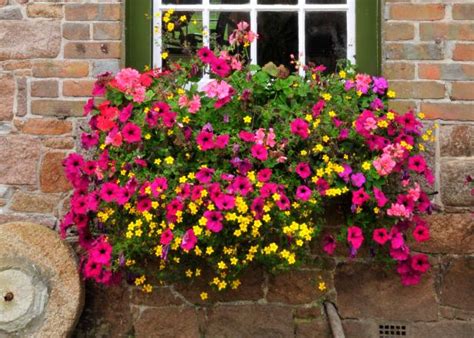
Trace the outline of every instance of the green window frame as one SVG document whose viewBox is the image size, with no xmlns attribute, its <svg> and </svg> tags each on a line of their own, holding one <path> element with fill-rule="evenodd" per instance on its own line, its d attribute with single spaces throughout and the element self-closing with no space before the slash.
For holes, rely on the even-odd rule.
<svg viewBox="0 0 474 338">
<path fill-rule="evenodd" d="M 356 62 L 360 71 L 374 75 L 380 75 L 381 71 L 381 14 L 382 0 L 356 0 Z M 151 65 L 152 61 L 153 21 L 150 19 L 153 17 L 151 0 L 126 0 L 125 33 L 126 52 L 125 55 L 125 63 L 127 67 L 132 67 L 141 70 L 147 65 Z"/>
</svg>

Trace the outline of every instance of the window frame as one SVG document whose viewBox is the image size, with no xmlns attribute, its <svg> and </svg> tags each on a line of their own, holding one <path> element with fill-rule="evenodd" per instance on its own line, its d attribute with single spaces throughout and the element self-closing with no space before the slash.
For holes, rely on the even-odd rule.
<svg viewBox="0 0 474 338">
<path fill-rule="evenodd" d="M 359 71 L 379 76 L 381 72 L 381 14 L 382 0 L 355 0 L 354 2 L 350 1 L 348 5 L 304 5 L 304 8 L 316 11 L 321 10 L 327 11 L 329 7 L 337 8 L 348 7 L 355 2 L 355 23 L 351 22 L 352 17 L 348 16 L 347 24 L 348 30 L 347 41 L 348 55 L 355 43 L 355 58 Z M 154 27 L 160 18 L 153 16 L 153 2 L 161 3 L 161 0 L 126 0 L 125 36 L 126 44 L 125 62 L 126 66 L 133 67 L 141 70 L 146 66 L 153 65 L 153 54 L 161 55 L 159 46 L 154 43 L 153 38 Z M 305 0 L 299 0 L 297 5 L 257 5 L 262 9 L 273 11 L 277 9 L 283 11 L 288 6 L 295 12 L 294 8 L 298 5 L 299 24 L 299 36 L 304 36 L 304 12 L 303 7 L 299 7 Z M 242 5 L 211 5 L 208 0 L 203 0 L 203 4 L 182 6 L 187 9 L 203 9 L 203 19 L 206 20 L 205 15 L 209 16 L 210 10 L 242 9 Z M 256 7 L 257 0 L 250 0 L 253 5 L 249 5 L 251 16 L 251 27 L 256 27 Z M 299 39 L 299 48 L 304 50 L 304 39 Z M 252 44 L 253 51 L 251 55 L 257 55 L 256 45 Z M 163 9 L 177 7 L 174 5 L 161 5 Z M 356 26 L 354 31 L 348 28 Z"/>
</svg>

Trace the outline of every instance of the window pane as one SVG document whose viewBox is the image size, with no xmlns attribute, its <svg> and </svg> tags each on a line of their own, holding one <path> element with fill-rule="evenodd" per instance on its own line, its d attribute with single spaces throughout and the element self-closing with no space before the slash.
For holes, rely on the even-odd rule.
<svg viewBox="0 0 474 338">
<path fill-rule="evenodd" d="M 222 46 L 228 45 L 228 38 L 234 29 L 236 29 L 238 23 L 242 21 L 250 22 L 250 14 L 247 12 L 210 12 L 210 27 L 211 39 L 212 47 L 214 47 L 214 42 L 217 42 L 217 45 Z"/>
<path fill-rule="evenodd" d="M 347 4 L 347 0 L 306 0 L 306 3 L 309 4 L 343 4 Z"/>
<path fill-rule="evenodd" d="M 322 64 L 328 67 L 328 71 L 332 71 L 336 69 L 337 60 L 347 58 L 347 51 L 346 14 L 343 12 L 313 12 L 306 14 L 306 63 L 312 62 L 316 64 Z"/>
<path fill-rule="evenodd" d="M 258 29 L 259 39 L 257 43 L 258 56 L 257 60 L 259 65 L 263 65 L 269 62 L 273 62 L 277 65 L 282 64 L 293 70 L 294 68 L 290 67 L 291 53 L 298 59 L 298 16 L 297 12 L 260 12 L 258 15 Z"/>
<path fill-rule="evenodd" d="M 210 0 L 210 3 L 213 4 L 248 4 L 249 2 L 249 0 Z"/>
<path fill-rule="evenodd" d="M 296 0 L 258 0 L 258 4 L 268 5 L 277 4 L 283 4 L 296 5 L 298 1 Z"/>
<path fill-rule="evenodd" d="M 162 33 L 162 50 L 168 52 L 168 57 L 162 61 L 164 65 L 180 59 L 183 60 L 190 58 L 191 54 L 197 49 L 202 47 L 202 32 L 203 28 L 202 21 L 202 12 L 175 11 L 168 22 L 163 22 Z M 173 27 L 168 26 L 169 23 L 173 23 Z"/>
<path fill-rule="evenodd" d="M 165 4 L 171 4 L 184 5 L 197 4 L 201 4 L 202 2 L 202 0 L 162 0 L 162 3 Z"/>
</svg>

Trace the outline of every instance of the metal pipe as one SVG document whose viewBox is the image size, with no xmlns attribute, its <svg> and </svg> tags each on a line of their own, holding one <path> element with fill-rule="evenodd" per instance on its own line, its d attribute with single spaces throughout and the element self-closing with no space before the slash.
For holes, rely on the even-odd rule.
<svg viewBox="0 0 474 338">
<path fill-rule="evenodd" d="M 332 302 L 324 302 L 325 311 L 328 319 L 329 324 L 331 328 L 332 334 L 334 338 L 345 338 L 345 336 L 340 317 L 335 306 Z"/>
</svg>

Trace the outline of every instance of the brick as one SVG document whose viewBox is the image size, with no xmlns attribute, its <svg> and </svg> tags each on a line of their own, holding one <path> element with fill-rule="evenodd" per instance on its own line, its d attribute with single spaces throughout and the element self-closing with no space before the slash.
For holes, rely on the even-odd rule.
<svg viewBox="0 0 474 338">
<path fill-rule="evenodd" d="M 50 116 L 67 117 L 74 116 L 78 117 L 82 116 L 83 112 L 84 101 L 75 101 L 53 100 L 33 100 L 31 103 L 31 113 L 35 115 Z"/>
<path fill-rule="evenodd" d="M 93 26 L 93 39 L 96 40 L 120 40 L 122 36 L 122 34 L 121 30 L 122 24 L 119 22 L 114 22 L 112 23 L 95 23 Z"/>
<path fill-rule="evenodd" d="M 323 319 L 324 320 L 313 320 L 308 322 L 304 322 L 296 323 L 295 332 L 295 338 L 311 338 L 315 337 L 322 338 L 332 338 L 333 336 L 327 320 Z"/>
<path fill-rule="evenodd" d="M 451 94 L 450 96 L 452 100 L 474 100 L 474 82 L 453 82 L 452 85 L 451 90 Z"/>
<path fill-rule="evenodd" d="M 266 304 L 268 305 L 251 304 L 253 305 L 229 305 L 215 306 L 208 311 L 208 320 L 204 336 L 209 337 L 294 337 L 294 328 L 292 314 L 292 309 L 289 307 Z"/>
<path fill-rule="evenodd" d="M 46 147 L 54 149 L 60 149 L 65 150 L 72 149 L 75 147 L 75 143 L 74 138 L 70 137 L 54 137 L 52 138 L 48 138 L 43 140 L 43 145 Z"/>
<path fill-rule="evenodd" d="M 22 19 L 22 15 L 21 10 L 19 7 L 7 7 L 3 8 L 0 8 L 0 20 L 20 20 Z"/>
<path fill-rule="evenodd" d="M 472 277 L 474 274 L 474 257 L 467 257 L 463 259 L 457 259 L 450 262 L 444 277 L 444 281 L 441 293 L 441 304 L 468 311 L 474 311 L 474 294 L 472 291 Z M 471 224 L 471 230 L 473 230 L 474 226 L 474 220 Z"/>
<path fill-rule="evenodd" d="M 443 80 L 461 81 L 464 80 L 474 80 L 474 65 L 470 64 L 452 63 L 446 64 L 418 64 L 418 75 L 420 79 Z"/>
<path fill-rule="evenodd" d="M 383 75 L 388 79 L 414 79 L 415 73 L 415 66 L 413 63 L 399 62 L 388 62 L 383 64 Z"/>
<path fill-rule="evenodd" d="M 91 76 L 95 77 L 102 73 L 107 72 L 111 72 L 115 74 L 119 71 L 120 67 L 120 61 L 118 60 L 94 60 L 93 59 L 92 64 Z"/>
<path fill-rule="evenodd" d="M 465 44 L 457 43 L 455 47 L 453 53 L 453 60 L 460 61 L 474 61 L 474 44 Z"/>
<path fill-rule="evenodd" d="M 470 213 L 457 213 L 453 214 L 443 213 L 428 215 L 424 217 L 429 225 L 430 229 L 430 240 L 425 242 L 417 243 L 412 240 L 410 246 L 413 250 L 431 254 L 444 254 L 467 255 L 474 253 L 474 240 L 473 236 L 474 224 L 474 219 Z"/>
<path fill-rule="evenodd" d="M 91 96 L 93 87 L 95 82 L 95 80 L 64 80 L 63 85 L 63 96 L 82 97 Z"/>
<path fill-rule="evenodd" d="M 31 64 L 32 64 L 30 60 L 11 60 L 3 63 L 3 69 L 7 71 L 25 69 L 31 69 Z"/>
<path fill-rule="evenodd" d="M 474 172 L 474 157 L 468 158 L 442 158 L 440 170 L 441 174 L 440 185 L 441 183 L 441 200 L 445 206 L 468 207 L 474 207 L 474 199 L 471 193 L 471 188 L 465 183 L 465 179 L 468 175 L 472 175 Z"/>
<path fill-rule="evenodd" d="M 148 306 L 156 307 L 169 306 L 178 306 L 184 304 L 183 300 L 174 294 L 169 287 L 155 287 L 152 293 L 148 294 L 144 293 L 141 289 L 137 288 L 133 288 L 131 291 L 131 303 L 143 306 L 143 305 Z"/>
<path fill-rule="evenodd" d="M 17 88 L 16 103 L 16 109 L 15 116 L 20 117 L 25 116 L 27 113 L 28 100 L 27 79 L 26 77 L 17 77 L 16 84 Z"/>
<path fill-rule="evenodd" d="M 2 84 L 0 87 L 0 121 L 10 120 L 13 116 L 13 106 L 15 90 L 15 80 L 11 74 L 0 74 L 0 83 Z"/>
<path fill-rule="evenodd" d="M 35 81 L 31 82 L 31 96 L 36 97 L 58 97 L 58 84 L 57 80 L 37 80 L 39 81 Z"/>
<path fill-rule="evenodd" d="M 474 126 L 468 125 L 456 124 L 458 125 L 442 125 L 440 128 L 439 142 L 440 144 L 440 155 L 443 157 L 469 157 L 474 156 Z"/>
<path fill-rule="evenodd" d="M 149 308 L 142 311 L 134 324 L 135 333 L 137 337 L 146 337 L 155 338 L 164 337 L 182 337 L 197 338 L 201 337 L 200 330 L 200 319 L 203 315 L 203 312 L 190 307 L 181 308 L 175 307 L 170 307 L 168 308 Z"/>
<path fill-rule="evenodd" d="M 462 103 L 439 103 L 423 102 L 421 105 L 421 111 L 423 111 L 428 119 L 458 120 L 466 120 L 470 121 L 474 120 L 474 104 Z"/>
<path fill-rule="evenodd" d="M 411 40 L 414 39 L 415 30 L 414 28 L 414 24 L 410 23 L 401 23 L 389 22 L 384 24 L 384 40 L 388 41 Z"/>
<path fill-rule="evenodd" d="M 59 4 L 43 4 L 31 3 L 27 5 L 27 13 L 28 17 L 37 18 L 63 18 L 63 6 Z"/>
<path fill-rule="evenodd" d="M 425 274 L 418 285 L 406 287 L 401 284 L 399 276 L 393 271 L 379 270 L 371 266 L 359 263 L 348 263 L 338 266 L 336 271 L 335 282 L 337 293 L 337 307 L 342 318 L 374 319 L 380 318 L 386 320 L 428 321 L 437 320 L 438 316 L 436 297 L 432 273 Z M 353 292 L 356 286 L 357 292 Z"/>
<path fill-rule="evenodd" d="M 474 40 L 474 23 L 455 23 L 451 22 L 447 23 L 433 22 L 428 23 L 420 23 L 420 39 L 426 41 L 430 41 L 438 39 L 449 40 Z"/>
<path fill-rule="evenodd" d="M 390 81 L 390 85 L 393 90 L 397 93 L 397 98 L 404 99 L 426 99 L 430 98 L 435 99 L 444 98 L 445 94 L 445 86 L 443 83 L 431 81 Z"/>
<path fill-rule="evenodd" d="M 63 36 L 65 39 L 72 40 L 89 40 L 90 38 L 90 25 L 87 23 L 73 23 L 67 22 L 63 24 Z"/>
<path fill-rule="evenodd" d="M 36 194 L 19 191 L 14 194 L 10 207 L 10 210 L 19 212 L 34 213 L 51 213 L 59 201 L 59 197 L 53 195 L 45 194 Z"/>
<path fill-rule="evenodd" d="M 390 110 L 391 109 L 397 112 L 405 112 L 411 110 L 416 109 L 416 102 L 412 100 L 390 100 L 388 105 Z"/>
<path fill-rule="evenodd" d="M 445 14 L 445 5 L 441 4 L 392 4 L 389 9 L 390 15 L 390 19 L 397 20 L 411 20 L 416 21 L 439 20 L 444 18 Z"/>
<path fill-rule="evenodd" d="M 64 173 L 62 162 L 65 158 L 66 154 L 62 152 L 51 152 L 45 154 L 42 160 L 39 174 L 40 182 L 40 188 L 42 192 L 47 193 L 67 192 L 72 188 L 66 177 Z"/>
<path fill-rule="evenodd" d="M 51 119 L 35 118 L 37 119 L 29 119 L 25 121 L 15 120 L 15 127 L 21 132 L 26 134 L 39 135 L 58 135 L 67 134 L 72 132 L 72 124 L 70 121 Z"/>
<path fill-rule="evenodd" d="M 41 78 L 48 77 L 59 77 L 76 78 L 87 77 L 89 73 L 89 63 L 85 61 L 68 61 L 53 60 L 49 61 L 38 61 L 34 63 L 32 68 L 33 76 Z"/>
<path fill-rule="evenodd" d="M 87 59 L 100 59 L 121 58 L 121 42 L 102 42 L 104 43 L 96 42 L 66 42 L 64 49 L 64 55 L 66 58 Z"/>
<path fill-rule="evenodd" d="M 57 20 L 14 20 L 12 21 L 6 21 L 2 22 L 2 33 L 0 36 L 0 61 L 11 59 L 52 58 L 59 56 L 61 44 L 61 39 L 60 22 Z"/>
<path fill-rule="evenodd" d="M 428 323 L 414 323 L 409 326 L 410 337 L 436 338 L 445 337 L 468 338 L 472 338 L 474 330 L 474 323 L 469 321 L 443 321 Z"/>
<path fill-rule="evenodd" d="M 385 57 L 390 60 L 442 60 L 444 57 L 443 49 L 440 45 L 433 43 L 418 43 L 414 44 L 406 43 L 387 43 L 385 46 Z"/>
<path fill-rule="evenodd" d="M 474 20 L 474 4 L 453 4 L 452 13 L 452 17 L 457 20 Z"/>
<path fill-rule="evenodd" d="M 305 304 L 314 302 L 326 295 L 317 289 L 316 282 L 319 276 L 324 275 L 322 278 L 326 283 L 329 290 L 333 287 L 332 277 L 328 273 L 324 273 L 320 271 L 295 270 L 290 272 L 283 272 L 270 277 L 268 288 L 267 299 L 270 302 L 276 302 L 290 304 Z"/>
<path fill-rule="evenodd" d="M 0 158 L 2 159 L 0 162 L 0 184 L 29 185 L 34 185 L 37 181 L 37 174 L 36 169 L 39 161 L 40 153 L 40 145 L 36 138 L 31 137 L 24 135 L 9 135 L 7 136 L 0 136 Z"/>
<path fill-rule="evenodd" d="M 71 21 L 117 21 L 121 19 L 121 4 L 67 4 L 65 8 L 65 14 L 66 20 Z"/>
</svg>

